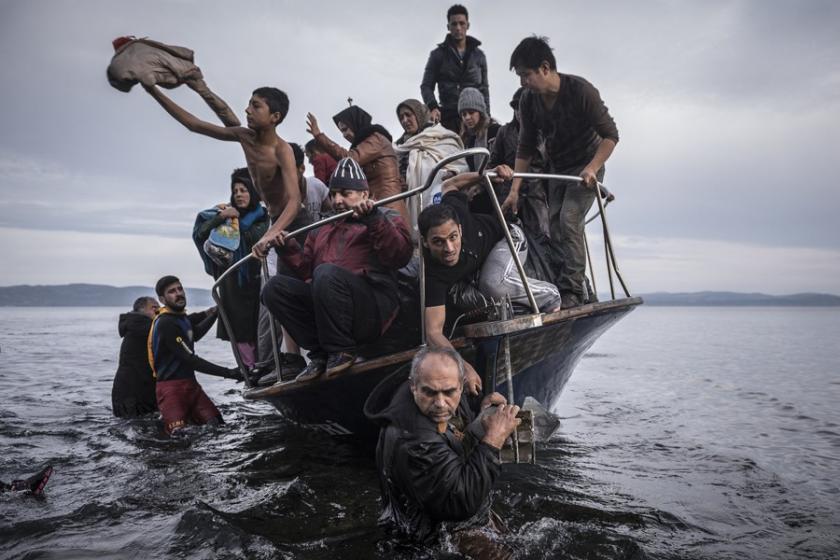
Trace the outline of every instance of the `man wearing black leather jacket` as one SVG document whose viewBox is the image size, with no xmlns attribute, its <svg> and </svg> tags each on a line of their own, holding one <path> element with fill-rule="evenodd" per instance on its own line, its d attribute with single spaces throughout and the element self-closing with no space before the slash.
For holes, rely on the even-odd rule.
<svg viewBox="0 0 840 560">
<path fill-rule="evenodd" d="M 463 6 L 455 3 L 447 12 L 447 37 L 429 54 L 421 85 L 421 93 L 423 101 L 429 108 L 431 121 L 435 123 L 439 122 L 449 129 L 459 133 L 460 125 L 460 116 L 458 110 L 458 102 L 461 90 L 467 87 L 474 87 L 482 92 L 489 115 L 490 104 L 487 65 L 485 54 L 478 46 L 482 43 L 475 38 L 466 34 L 469 28 L 468 10 Z M 439 103 L 434 94 L 436 84 L 439 92 Z"/>
<path fill-rule="evenodd" d="M 520 407 L 508 404 L 499 393 L 491 393 L 481 401 L 481 410 L 495 404 L 499 407 L 494 414 L 481 415 L 480 429 L 467 428 L 477 417 L 463 388 L 465 376 L 463 362 L 457 351 L 447 348 L 426 348 L 416 354 L 409 378 L 390 395 L 386 382 L 375 390 L 366 406 L 366 415 L 381 426 L 376 456 L 381 485 L 383 510 L 379 521 L 413 542 L 432 544 L 443 527 L 453 530 L 456 542 L 460 533 L 470 529 L 491 527 L 490 494 L 493 484 L 500 472 L 499 450 L 520 421 L 515 417 Z"/>
</svg>

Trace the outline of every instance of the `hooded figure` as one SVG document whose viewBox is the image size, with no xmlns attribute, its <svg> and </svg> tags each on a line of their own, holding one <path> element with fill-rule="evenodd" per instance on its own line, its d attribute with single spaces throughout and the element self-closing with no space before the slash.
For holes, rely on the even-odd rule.
<svg viewBox="0 0 840 560">
<path fill-rule="evenodd" d="M 385 128 L 377 124 L 371 124 L 372 118 L 367 112 L 357 106 L 351 106 L 334 115 L 333 121 L 351 145 L 349 150 L 340 146 L 329 138 L 317 126 L 312 131 L 316 141 L 322 149 L 336 160 L 349 157 L 356 161 L 362 168 L 367 178 L 370 188 L 370 196 L 377 201 L 400 193 L 402 189 L 396 155 L 392 145 L 392 137 Z M 400 213 L 407 224 L 409 219 L 406 206 L 403 200 L 386 205 Z"/>
<path fill-rule="evenodd" d="M 407 99 L 397 106 L 398 119 L 402 108 L 407 108 L 413 112 L 419 129 L 411 135 L 407 131 L 396 143 L 396 149 L 399 158 L 401 179 L 407 189 L 413 189 L 423 184 L 432 170 L 439 161 L 464 149 L 463 143 L 458 135 L 440 124 L 428 123 L 429 112 L 424 103 L 414 99 Z M 421 209 L 440 200 L 440 186 L 446 175 L 461 173 L 468 169 L 464 160 L 459 160 L 449 164 L 438 173 L 430 188 L 421 194 Z M 412 217 L 411 223 L 416 231 L 416 217 Z"/>
<path fill-rule="evenodd" d="M 397 106 L 396 111 L 398 119 L 400 119 L 400 113 L 401 109 L 406 108 L 413 114 L 416 121 L 417 129 L 412 133 L 406 130 L 404 134 L 394 143 L 398 146 L 402 144 L 412 136 L 419 133 L 424 129 L 432 125 L 429 121 L 430 119 L 430 113 L 427 107 L 421 101 L 414 99 L 406 99 Z"/>
</svg>

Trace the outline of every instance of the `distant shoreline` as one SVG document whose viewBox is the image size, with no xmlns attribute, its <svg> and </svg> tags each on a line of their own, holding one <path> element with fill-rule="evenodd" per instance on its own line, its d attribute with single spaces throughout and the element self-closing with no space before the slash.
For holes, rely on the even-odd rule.
<svg viewBox="0 0 840 560">
<path fill-rule="evenodd" d="M 0 287 L 0 307 L 128 307 L 140 296 L 154 296 L 154 288 L 141 286 L 118 287 L 106 285 L 80 283 L 59 285 L 21 285 Z M 703 291 L 688 293 L 675 293 L 659 292 L 640 295 L 648 306 L 703 307 L 840 307 L 840 296 L 830 294 L 804 293 L 777 296 L 757 293 Z M 209 289 L 187 288 L 188 301 L 192 308 L 213 305 Z M 608 297 L 602 294 L 602 300 Z"/>
</svg>

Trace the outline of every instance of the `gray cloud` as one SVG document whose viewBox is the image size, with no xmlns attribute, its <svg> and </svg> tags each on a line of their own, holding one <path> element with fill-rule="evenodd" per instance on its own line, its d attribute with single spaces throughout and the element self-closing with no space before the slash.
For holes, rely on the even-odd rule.
<svg viewBox="0 0 840 560">
<path fill-rule="evenodd" d="M 172 120 L 139 88 L 126 95 L 109 87 L 104 75 L 115 35 L 144 35 L 193 48 L 210 85 L 241 114 L 252 88 L 270 83 L 289 91 L 291 112 L 278 131 L 292 141 L 306 141 L 305 112 L 316 112 L 328 133 L 338 138 L 328 119 L 351 97 L 394 133 L 399 129 L 393 106 L 405 97 L 419 97 L 419 83 L 428 52 L 444 37 L 446 1 L 410 6 L 386 2 L 288 4 L 264 1 L 242 7 L 222 2 L 90 2 L 80 3 L 0 3 L 0 50 L 9 54 L 0 68 L 0 119 L 0 225 L 21 228 L 182 236 L 189 232 L 195 212 L 227 198 L 229 172 L 243 163 L 239 147 L 192 135 Z M 518 85 L 506 62 L 517 41 L 532 32 L 550 36 L 561 70 L 582 75 L 597 85 L 616 119 L 623 138 L 608 165 L 607 182 L 620 197 L 610 214 L 614 232 L 632 236 L 738 242 L 769 246 L 837 249 L 840 245 L 840 231 L 835 213 L 840 206 L 840 190 L 835 188 L 833 155 L 840 153 L 840 41 L 835 37 L 840 5 L 833 2 L 722 2 L 594 3 L 580 1 L 471 4 L 472 33 L 483 41 L 490 65 L 492 105 L 499 121 L 511 118 L 507 100 Z M 212 117 L 190 91 L 175 90 L 172 97 L 205 119 Z"/>
</svg>

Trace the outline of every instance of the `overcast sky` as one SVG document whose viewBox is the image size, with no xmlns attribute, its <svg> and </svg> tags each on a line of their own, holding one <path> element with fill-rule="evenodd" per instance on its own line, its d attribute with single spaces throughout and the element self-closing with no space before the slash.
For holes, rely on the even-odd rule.
<svg viewBox="0 0 840 560">
<path fill-rule="evenodd" d="M 0 233 L 7 244 L 0 285 L 85 282 L 149 286 L 163 273 L 175 273 L 192 287 L 211 286 L 190 238 L 195 212 L 228 198 L 230 170 L 245 164 L 239 146 L 191 134 L 168 116 L 139 86 L 127 94 L 111 88 L 104 74 L 113 52 L 110 40 L 121 35 L 145 36 L 192 49 L 209 85 L 241 115 L 252 90 L 265 84 L 280 87 L 291 96 L 290 113 L 277 132 L 289 141 L 306 142 L 305 114 L 313 111 L 330 137 L 341 139 L 330 118 L 351 98 L 398 137 L 395 106 L 402 99 L 419 96 L 419 84 L 428 53 L 445 35 L 445 11 L 451 2 L 320 2 L 96 1 L 0 2 Z M 622 272 L 634 292 L 724 290 L 788 293 L 806 291 L 840 293 L 840 195 L 837 176 L 840 140 L 840 3 L 808 1 L 520 2 L 469 2 L 472 35 L 481 40 L 488 59 L 492 110 L 499 122 L 511 119 L 507 102 L 519 83 L 508 67 L 509 54 L 521 38 L 534 33 L 549 36 L 561 71 L 583 76 L 599 89 L 619 128 L 621 140 L 607 165 L 606 183 L 619 197 L 608 213 Z M 209 121 L 213 116 L 190 90 L 171 92 L 175 99 Z"/>
</svg>

